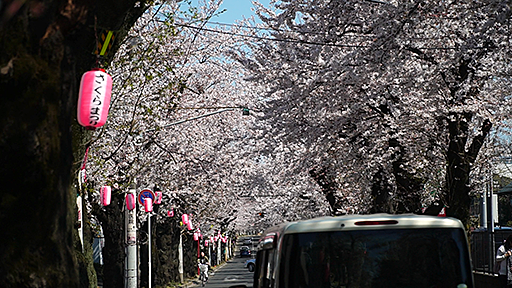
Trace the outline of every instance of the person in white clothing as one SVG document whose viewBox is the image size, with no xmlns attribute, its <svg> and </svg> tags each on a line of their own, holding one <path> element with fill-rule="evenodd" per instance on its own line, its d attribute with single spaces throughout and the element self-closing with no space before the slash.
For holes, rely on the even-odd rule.
<svg viewBox="0 0 512 288">
<path fill-rule="evenodd" d="M 510 257 L 512 254 L 512 235 L 509 235 L 505 241 L 504 244 L 499 247 L 496 254 L 496 259 L 498 266 L 499 264 L 499 268 L 498 275 L 499 273 L 500 286 L 504 288 L 508 287 L 512 287 L 512 278 L 511 263 L 512 259 Z"/>
</svg>

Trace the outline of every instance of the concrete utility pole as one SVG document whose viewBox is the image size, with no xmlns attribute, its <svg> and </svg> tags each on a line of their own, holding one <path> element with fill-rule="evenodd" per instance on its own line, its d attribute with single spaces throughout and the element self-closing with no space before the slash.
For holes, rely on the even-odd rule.
<svg viewBox="0 0 512 288">
<path fill-rule="evenodd" d="M 222 253 L 221 248 L 221 241 L 220 236 L 217 242 L 217 261 L 216 265 L 219 265 L 221 262 L 221 258 L 222 256 L 221 251 Z"/>
<path fill-rule="evenodd" d="M 228 246 L 229 258 L 233 257 L 232 256 L 232 244 L 231 237 L 232 236 L 228 237 L 227 246 Z"/>
<path fill-rule="evenodd" d="M 135 209 L 131 210 L 126 209 L 125 212 L 126 249 L 125 274 L 125 288 L 137 288 L 137 274 L 138 270 L 137 259 L 137 245 L 136 232 L 137 234 L 136 207 L 138 205 L 135 205 Z M 136 198 L 136 184 L 132 184 L 127 194 L 133 194 Z"/>
<path fill-rule="evenodd" d="M 493 178 L 492 169 L 491 170 L 490 177 L 486 193 L 486 202 L 487 228 L 489 248 L 489 267 L 495 267 L 491 264 L 495 262 L 495 246 L 494 233 L 493 200 Z"/>
<path fill-rule="evenodd" d="M 184 283 L 183 263 L 183 245 L 182 238 L 182 234 L 180 231 L 180 239 L 178 248 L 179 264 L 178 270 L 179 270 L 180 279 L 180 283 Z"/>
<path fill-rule="evenodd" d="M 213 244 L 214 243 L 209 243 L 208 248 L 208 263 L 210 266 L 214 266 L 213 265 L 211 254 L 212 254 L 211 252 L 211 248 Z"/>
</svg>

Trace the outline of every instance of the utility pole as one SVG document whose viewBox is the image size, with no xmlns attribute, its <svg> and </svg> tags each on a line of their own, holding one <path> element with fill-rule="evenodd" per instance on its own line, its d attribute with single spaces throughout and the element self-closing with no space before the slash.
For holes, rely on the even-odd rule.
<svg viewBox="0 0 512 288">
<path fill-rule="evenodd" d="M 487 224 L 487 228 L 489 248 L 489 269 L 491 273 L 494 261 L 495 263 L 495 250 L 494 230 L 493 195 L 493 178 L 492 167 L 491 165 L 489 180 L 486 191 L 486 204 Z"/>
<path fill-rule="evenodd" d="M 137 234 L 136 208 L 135 204 L 135 208 L 131 210 L 125 209 L 125 213 L 126 249 L 125 280 L 125 288 L 137 288 L 137 274 L 138 270 L 137 259 L 137 245 L 136 232 Z M 135 183 L 131 185 L 129 190 L 127 194 L 133 194 L 136 198 L 136 185 Z"/>
<path fill-rule="evenodd" d="M 184 279 L 183 262 L 183 247 L 182 236 L 182 232 L 180 232 L 180 239 L 178 248 L 179 266 L 178 268 L 180 277 L 180 283 L 184 283 Z"/>
<path fill-rule="evenodd" d="M 219 265 L 221 262 L 222 253 L 221 246 L 221 241 L 220 236 L 217 242 L 217 261 L 216 265 Z"/>
</svg>

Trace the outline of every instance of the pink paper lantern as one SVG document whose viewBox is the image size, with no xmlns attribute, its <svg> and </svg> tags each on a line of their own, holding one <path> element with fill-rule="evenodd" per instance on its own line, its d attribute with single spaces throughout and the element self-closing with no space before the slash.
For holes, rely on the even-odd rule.
<svg viewBox="0 0 512 288">
<path fill-rule="evenodd" d="M 153 210 L 153 203 L 151 198 L 147 197 L 145 199 L 144 197 L 144 202 L 145 212 L 152 212 Z"/>
<path fill-rule="evenodd" d="M 183 214 L 182 217 L 182 221 L 184 225 L 188 225 L 189 219 L 187 214 Z"/>
<path fill-rule="evenodd" d="M 207 248 L 209 246 L 209 242 L 210 241 L 206 240 L 205 239 L 204 244 Z"/>
<path fill-rule="evenodd" d="M 167 213 L 168 217 L 173 217 L 174 216 L 174 212 L 172 208 L 170 209 L 172 210 L 168 210 Z"/>
<path fill-rule="evenodd" d="M 187 224 L 188 231 L 189 230 L 193 230 L 193 227 L 192 222 L 190 219 Z"/>
<path fill-rule="evenodd" d="M 155 200 L 154 204 L 161 204 L 162 198 L 162 191 L 155 191 Z"/>
<path fill-rule="evenodd" d="M 199 238 L 198 233 L 194 233 L 193 235 L 193 239 L 194 241 L 198 241 Z"/>
<path fill-rule="evenodd" d="M 128 193 L 125 198 L 126 202 L 126 206 L 127 210 L 133 210 L 135 207 L 136 200 L 135 199 L 135 195 L 131 193 Z"/>
<path fill-rule="evenodd" d="M 77 112 L 77 119 L 79 124 L 91 130 L 104 125 L 107 119 L 111 96 L 112 84 L 112 79 L 110 75 L 104 72 L 105 70 L 97 68 L 83 74 L 80 85 L 80 89 Z"/>
<path fill-rule="evenodd" d="M 111 187 L 109 186 L 104 186 L 100 188 L 101 201 L 103 206 L 107 206 L 110 205 L 111 201 Z"/>
</svg>

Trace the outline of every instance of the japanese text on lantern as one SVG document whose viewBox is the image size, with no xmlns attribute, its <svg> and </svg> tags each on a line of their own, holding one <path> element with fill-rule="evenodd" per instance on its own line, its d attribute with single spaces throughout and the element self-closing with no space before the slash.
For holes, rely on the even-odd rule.
<svg viewBox="0 0 512 288">
<path fill-rule="evenodd" d="M 95 76 L 93 90 L 94 92 L 90 108 L 90 118 L 89 125 L 97 125 L 100 119 L 103 106 L 103 102 L 102 101 L 105 90 L 106 84 L 106 80 L 103 74 L 96 74 Z"/>
</svg>

